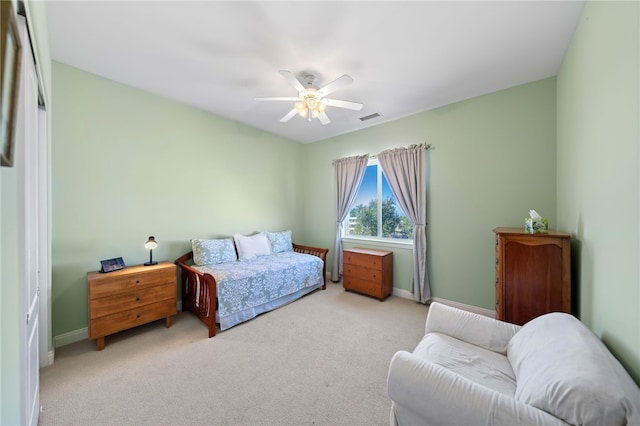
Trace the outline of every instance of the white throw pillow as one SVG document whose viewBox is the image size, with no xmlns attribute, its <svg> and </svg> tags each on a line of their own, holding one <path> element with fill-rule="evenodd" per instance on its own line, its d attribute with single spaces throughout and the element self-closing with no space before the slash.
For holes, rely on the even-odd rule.
<svg viewBox="0 0 640 426">
<path fill-rule="evenodd" d="M 562 313 L 550 313 L 536 318 L 525 324 L 508 343 L 507 355 L 516 376 L 516 399 L 545 411 L 573 425 L 624 425 L 631 406 L 624 393 L 611 364 L 611 355 L 603 344 L 589 329 L 573 316 Z"/>
<path fill-rule="evenodd" d="M 271 254 L 271 250 L 269 242 L 265 234 L 263 233 L 259 233 L 251 236 L 244 236 L 240 234 L 234 234 L 234 238 L 239 260 L 243 260 Z"/>
</svg>

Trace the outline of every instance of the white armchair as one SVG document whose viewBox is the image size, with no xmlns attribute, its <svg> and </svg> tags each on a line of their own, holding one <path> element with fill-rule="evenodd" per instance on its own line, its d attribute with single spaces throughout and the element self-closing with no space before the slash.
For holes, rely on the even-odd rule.
<svg viewBox="0 0 640 426">
<path fill-rule="evenodd" d="M 598 339 L 583 324 L 568 314 L 555 313 L 536 318 L 522 327 L 432 302 L 427 318 L 424 337 L 412 353 L 404 351 L 397 352 L 391 360 L 388 376 L 388 395 L 392 402 L 391 425 L 497 425 L 640 424 L 638 410 L 640 392 L 634 382 Z"/>
</svg>

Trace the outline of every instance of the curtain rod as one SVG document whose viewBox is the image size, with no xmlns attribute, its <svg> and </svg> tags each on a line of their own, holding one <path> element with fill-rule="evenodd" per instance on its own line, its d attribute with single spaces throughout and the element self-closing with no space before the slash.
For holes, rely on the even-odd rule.
<svg viewBox="0 0 640 426">
<path fill-rule="evenodd" d="M 426 150 L 435 149 L 435 147 L 431 144 L 422 144 L 416 146 L 421 146 L 426 152 Z M 377 153 L 376 155 L 369 155 L 368 158 L 373 159 L 377 158 L 378 157 Z M 343 160 L 345 159 L 336 159 L 338 160 L 334 160 L 332 164 L 335 165 L 337 161 Z M 354 157 L 358 157 L 357 155 Z M 362 154 L 365 155 L 367 154 Z"/>
<path fill-rule="evenodd" d="M 431 144 L 423 144 L 421 145 L 425 151 L 427 150 L 434 149 L 434 146 Z M 368 157 L 374 159 L 378 157 L 377 153 L 376 155 L 371 155 Z"/>
</svg>

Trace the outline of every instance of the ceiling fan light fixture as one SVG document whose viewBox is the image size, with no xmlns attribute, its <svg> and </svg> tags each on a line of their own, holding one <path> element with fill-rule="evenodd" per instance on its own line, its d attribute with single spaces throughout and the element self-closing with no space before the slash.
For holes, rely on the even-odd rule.
<svg viewBox="0 0 640 426">
<path fill-rule="evenodd" d="M 305 76 L 306 83 L 308 87 L 306 87 L 289 71 L 281 70 L 280 73 L 298 92 L 298 97 L 273 97 L 255 98 L 259 100 L 295 101 L 294 108 L 282 117 L 280 121 L 285 123 L 297 114 L 311 122 L 315 117 L 324 125 L 331 123 L 325 112 L 326 107 L 330 106 L 355 110 L 361 110 L 363 106 L 361 103 L 325 98 L 325 96 L 338 89 L 353 82 L 352 78 L 345 74 L 319 89 L 313 86 L 314 76 L 310 75 Z"/>
<path fill-rule="evenodd" d="M 306 117 L 307 113 L 307 104 L 304 102 L 300 101 L 295 103 L 295 108 L 298 114 L 303 117 Z"/>
</svg>

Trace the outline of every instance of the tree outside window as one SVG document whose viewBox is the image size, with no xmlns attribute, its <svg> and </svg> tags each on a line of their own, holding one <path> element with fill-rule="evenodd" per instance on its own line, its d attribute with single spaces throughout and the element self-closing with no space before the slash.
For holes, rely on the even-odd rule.
<svg viewBox="0 0 640 426">
<path fill-rule="evenodd" d="M 413 225 L 399 206 L 395 197 L 391 191 L 385 176 L 376 160 L 371 160 L 368 165 L 361 185 L 352 207 L 343 227 L 345 236 L 352 236 L 402 240 L 413 240 Z"/>
</svg>

